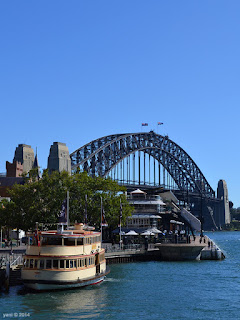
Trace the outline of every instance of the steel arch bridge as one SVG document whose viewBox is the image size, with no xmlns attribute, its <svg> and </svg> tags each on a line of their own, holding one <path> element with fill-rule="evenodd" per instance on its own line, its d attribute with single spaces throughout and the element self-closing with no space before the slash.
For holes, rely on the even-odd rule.
<svg viewBox="0 0 240 320">
<path fill-rule="evenodd" d="M 92 141 L 78 149 L 71 154 L 72 171 L 86 171 L 89 175 L 105 177 L 110 176 L 115 180 L 123 182 L 125 180 L 126 184 L 144 185 L 151 184 L 150 180 L 152 179 L 155 186 L 166 185 L 166 179 L 171 180 L 172 187 L 180 191 L 194 193 L 209 198 L 215 198 L 215 193 L 199 168 L 189 155 L 177 144 L 168 138 L 168 136 L 164 136 L 157 134 L 153 131 L 142 133 L 130 133 L 109 135 Z"/>
</svg>

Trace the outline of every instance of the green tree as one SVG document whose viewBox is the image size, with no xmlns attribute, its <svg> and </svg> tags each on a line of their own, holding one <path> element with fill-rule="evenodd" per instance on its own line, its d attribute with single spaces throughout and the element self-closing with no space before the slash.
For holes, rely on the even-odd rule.
<svg viewBox="0 0 240 320">
<path fill-rule="evenodd" d="M 39 179 L 34 168 L 28 175 L 24 177 L 25 183 L 22 185 L 15 185 L 10 191 L 11 202 L 4 202 L 4 204 L 0 209 L 0 223 L 10 228 L 20 228 L 26 231 L 35 227 L 36 222 L 43 223 L 57 223 L 62 203 L 66 196 L 68 190 L 70 195 L 69 208 L 70 223 L 75 221 L 84 222 L 85 202 L 85 195 L 87 195 L 87 215 L 89 224 L 99 227 L 101 218 L 101 196 L 105 211 L 105 215 L 110 228 L 116 228 L 119 222 L 120 202 L 120 198 L 123 206 L 123 224 L 127 216 L 131 214 L 132 209 L 123 193 L 126 190 L 110 179 L 106 179 L 99 177 L 89 177 L 86 172 L 70 175 L 66 172 L 54 172 L 50 175 L 47 170 L 44 171 L 41 179 Z"/>
</svg>

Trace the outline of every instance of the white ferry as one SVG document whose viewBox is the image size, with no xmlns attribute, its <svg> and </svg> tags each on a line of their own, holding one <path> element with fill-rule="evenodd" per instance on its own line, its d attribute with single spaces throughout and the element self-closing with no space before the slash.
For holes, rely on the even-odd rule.
<svg viewBox="0 0 240 320">
<path fill-rule="evenodd" d="M 105 250 L 101 248 L 101 233 L 93 231 L 94 228 L 85 227 L 83 224 L 75 224 L 73 229 L 64 230 L 62 225 L 58 226 L 58 230 L 48 231 L 36 231 L 35 234 L 28 234 L 28 243 L 21 275 L 24 285 L 29 288 L 39 291 L 44 290 L 52 290 L 76 288 L 97 284 L 103 281 L 108 272 L 106 267 Z"/>
</svg>

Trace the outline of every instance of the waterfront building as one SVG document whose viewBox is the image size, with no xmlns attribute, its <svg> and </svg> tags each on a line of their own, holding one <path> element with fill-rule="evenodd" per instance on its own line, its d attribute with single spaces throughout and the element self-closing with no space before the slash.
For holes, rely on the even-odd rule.
<svg viewBox="0 0 240 320">
<path fill-rule="evenodd" d="M 49 155 L 48 160 L 48 169 L 50 173 L 53 171 L 60 171 L 58 172 L 67 171 L 70 175 L 71 173 L 71 161 L 68 148 L 65 143 L 55 142 L 51 146 Z"/>
<path fill-rule="evenodd" d="M 126 224 L 127 228 L 136 229 L 144 229 L 156 227 L 156 228 L 160 227 L 161 223 L 161 218 L 160 214 L 165 212 L 165 204 L 159 195 L 147 195 L 147 193 L 139 189 L 132 191 L 128 197 L 128 202 L 134 206 L 134 211 L 130 217 L 128 217 Z"/>
</svg>

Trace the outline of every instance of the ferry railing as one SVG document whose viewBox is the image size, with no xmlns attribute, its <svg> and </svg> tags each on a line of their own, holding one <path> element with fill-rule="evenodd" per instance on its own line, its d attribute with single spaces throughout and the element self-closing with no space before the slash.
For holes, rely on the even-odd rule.
<svg viewBox="0 0 240 320">
<path fill-rule="evenodd" d="M 106 253 L 112 252 L 129 251 L 133 251 L 133 252 L 142 250 L 144 247 L 144 245 L 142 244 L 132 244 L 122 245 L 122 249 L 119 244 L 113 244 L 115 245 L 109 244 L 102 244 L 102 246 L 105 250 Z"/>
<path fill-rule="evenodd" d="M 21 255 L 19 255 L 14 261 L 10 263 L 10 267 L 16 265 L 22 264 L 23 262 L 23 256 Z"/>
</svg>

